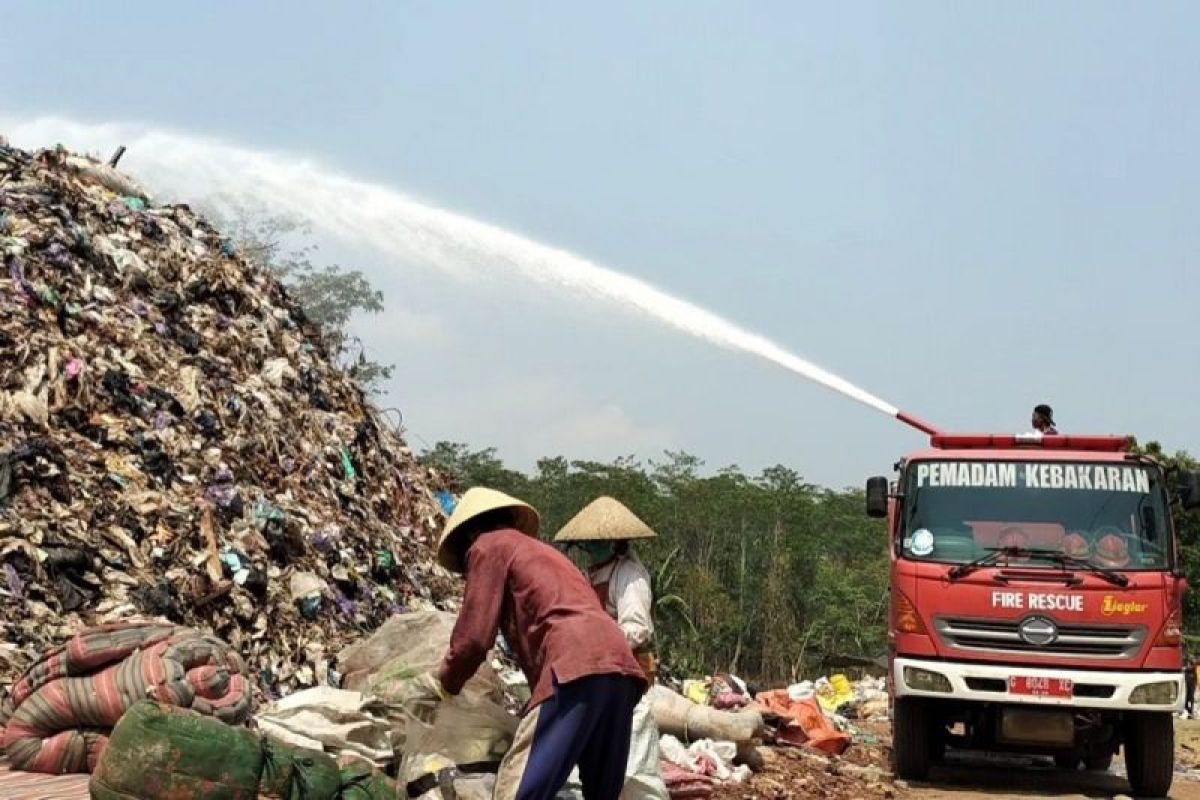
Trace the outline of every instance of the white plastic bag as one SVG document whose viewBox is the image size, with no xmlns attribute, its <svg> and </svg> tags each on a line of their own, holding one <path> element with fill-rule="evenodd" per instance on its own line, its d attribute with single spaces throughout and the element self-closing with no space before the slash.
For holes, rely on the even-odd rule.
<svg viewBox="0 0 1200 800">
<path fill-rule="evenodd" d="M 815 694 L 815 686 L 812 681 L 806 680 L 788 687 L 787 691 L 790 699 L 795 702 L 805 701 L 812 698 Z"/>
</svg>

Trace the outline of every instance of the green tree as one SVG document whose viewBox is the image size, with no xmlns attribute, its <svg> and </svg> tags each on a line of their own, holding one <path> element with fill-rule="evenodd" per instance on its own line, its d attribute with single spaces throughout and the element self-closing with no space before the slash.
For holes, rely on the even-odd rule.
<svg viewBox="0 0 1200 800">
<path fill-rule="evenodd" d="M 360 270 L 348 270 L 337 264 L 317 265 L 314 261 L 318 247 L 311 241 L 312 231 L 309 223 L 290 216 L 273 213 L 259 202 L 219 195 L 208 203 L 207 214 L 245 257 L 276 272 L 303 309 L 306 316 L 319 327 L 331 352 L 364 389 L 375 393 L 392 374 L 393 366 L 367 358 L 363 343 L 349 332 L 349 323 L 355 314 L 383 312 L 383 293 L 375 288 Z"/>
<path fill-rule="evenodd" d="M 464 489 L 473 486 L 484 486 L 519 496 L 523 496 L 529 480 L 520 473 L 505 467 L 494 447 L 475 450 L 464 444 L 445 441 L 440 441 L 422 455 L 424 462 L 437 469 L 450 478 L 455 489 Z"/>
</svg>

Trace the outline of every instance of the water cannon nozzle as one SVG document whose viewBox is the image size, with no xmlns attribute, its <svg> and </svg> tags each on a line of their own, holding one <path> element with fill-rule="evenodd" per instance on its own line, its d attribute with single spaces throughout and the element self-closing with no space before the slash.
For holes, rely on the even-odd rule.
<svg viewBox="0 0 1200 800">
<path fill-rule="evenodd" d="M 896 415 L 897 419 L 931 436 L 940 434 L 942 431 L 934 426 L 904 411 L 898 411 Z"/>
</svg>

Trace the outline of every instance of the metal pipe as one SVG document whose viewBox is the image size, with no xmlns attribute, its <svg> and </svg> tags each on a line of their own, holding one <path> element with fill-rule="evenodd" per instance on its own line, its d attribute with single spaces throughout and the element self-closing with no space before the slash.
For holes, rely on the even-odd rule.
<svg viewBox="0 0 1200 800">
<path fill-rule="evenodd" d="M 941 433 L 941 430 L 930 424 L 904 411 L 898 411 L 896 415 L 897 419 L 923 432 L 932 436 Z"/>
</svg>

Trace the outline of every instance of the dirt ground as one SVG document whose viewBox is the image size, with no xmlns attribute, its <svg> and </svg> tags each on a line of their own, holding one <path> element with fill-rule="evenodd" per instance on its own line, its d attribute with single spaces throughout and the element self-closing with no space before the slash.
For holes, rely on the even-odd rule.
<svg viewBox="0 0 1200 800">
<path fill-rule="evenodd" d="M 982 754 L 953 754 L 946 764 L 932 770 L 929 781 L 910 785 L 894 779 L 890 772 L 890 731 L 885 723 L 861 726 L 865 735 L 840 758 L 830 759 L 792 748 L 772 748 L 767 755 L 767 767 L 744 784 L 720 786 L 715 795 L 716 800 L 783 800 L 787 798 L 811 796 L 839 800 L 886 800 L 916 798 L 935 800 L 970 800 L 987 797 L 996 800 L 1027 800 L 1034 797 L 1061 800 L 1085 800 L 1126 795 L 1130 792 L 1119 756 L 1109 774 L 1059 771 L 1048 759 Z M 1173 800 L 1200 800 L 1200 721 L 1176 721 L 1176 777 L 1169 797 Z"/>
</svg>

